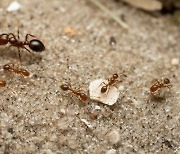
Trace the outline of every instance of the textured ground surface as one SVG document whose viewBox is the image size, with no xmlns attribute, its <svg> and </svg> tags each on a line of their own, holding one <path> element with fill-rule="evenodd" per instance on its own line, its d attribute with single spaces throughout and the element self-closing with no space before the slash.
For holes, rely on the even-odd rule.
<svg viewBox="0 0 180 154">
<path fill-rule="evenodd" d="M 41 53 L 32 55 L 27 52 L 22 52 L 23 66 L 31 72 L 30 78 L 24 78 L 18 75 L 6 74 L 1 70 L 0 74 L 2 79 L 6 79 L 8 85 L 4 88 L 0 88 L 1 99 L 0 100 L 0 153 L 61 153 L 65 154 L 78 153 L 106 153 L 110 154 L 121 153 L 180 153 L 180 72 L 179 65 L 173 66 L 170 61 L 174 58 L 180 58 L 180 30 L 171 20 L 170 16 L 155 18 L 148 14 L 125 5 L 111 1 L 105 3 L 115 14 L 119 16 L 123 14 L 126 22 L 130 27 L 127 32 L 123 29 L 108 16 L 93 5 L 83 0 L 23 0 L 19 1 L 22 7 L 19 11 L 8 13 L 5 11 L 11 0 L 2 0 L 0 3 L 0 17 L 0 33 L 9 32 L 16 33 L 18 27 L 19 27 L 22 40 L 27 33 L 34 34 L 43 41 L 46 46 L 46 51 Z M 110 107 L 90 100 L 84 105 L 75 97 L 63 92 L 59 89 L 59 85 L 63 82 L 70 81 L 74 87 L 81 86 L 87 92 L 89 82 L 95 79 L 111 77 L 113 73 L 121 73 L 124 69 L 127 76 L 121 84 L 125 87 L 117 103 Z M 167 92 L 162 99 L 153 99 L 149 93 L 149 88 L 152 84 L 152 79 L 166 77 L 168 77 L 174 86 L 171 92 Z M 18 63 L 17 53 L 15 48 L 8 49 L 2 46 L 0 49 L 0 66 L 10 62 Z M 72 37 L 64 35 L 64 28 L 69 26 L 76 30 L 77 35 Z M 117 43 L 112 47 L 109 42 L 111 36 L 115 36 Z M 98 113 L 97 119 L 93 120 L 90 118 L 96 109 Z"/>
</svg>

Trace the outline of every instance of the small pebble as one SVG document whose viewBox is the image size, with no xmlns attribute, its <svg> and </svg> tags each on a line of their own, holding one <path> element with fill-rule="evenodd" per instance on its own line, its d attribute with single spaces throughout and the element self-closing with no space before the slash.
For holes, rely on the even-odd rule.
<svg viewBox="0 0 180 154">
<path fill-rule="evenodd" d="M 52 150 L 50 149 L 48 149 L 44 152 L 47 154 L 54 154 Z"/>
<path fill-rule="evenodd" d="M 108 139 L 110 143 L 115 144 L 119 142 L 120 140 L 120 136 L 118 131 L 114 129 L 113 130 L 112 129 L 108 135 Z"/>
<path fill-rule="evenodd" d="M 65 114 L 66 113 L 65 109 L 60 109 L 60 113 Z"/>
<path fill-rule="evenodd" d="M 109 42 L 111 46 L 114 46 L 116 44 L 116 40 L 115 37 L 111 36 L 110 38 L 110 42 Z"/>
<path fill-rule="evenodd" d="M 179 65 L 179 59 L 177 58 L 172 58 L 171 63 L 171 64 L 175 66 Z"/>
<path fill-rule="evenodd" d="M 7 131 L 12 134 L 13 134 L 14 130 L 13 132 L 13 128 L 8 128 Z"/>
<path fill-rule="evenodd" d="M 11 12 L 19 10 L 21 6 L 17 1 L 14 1 L 8 6 L 7 11 L 10 12 Z"/>
<path fill-rule="evenodd" d="M 95 110 L 101 110 L 101 107 L 97 105 L 95 106 Z"/>
<path fill-rule="evenodd" d="M 119 86 L 118 90 L 119 88 L 119 91 L 123 92 L 121 91 L 124 91 L 124 86 L 120 85 L 122 86 Z"/>
<path fill-rule="evenodd" d="M 111 149 L 107 151 L 106 154 L 116 154 L 118 152 L 114 149 Z"/>
<path fill-rule="evenodd" d="M 73 36 L 77 35 L 77 32 L 71 27 L 66 27 L 64 30 L 65 34 L 69 36 Z"/>
<path fill-rule="evenodd" d="M 81 119 L 81 120 L 88 128 L 92 128 L 93 126 L 85 119 Z"/>
<path fill-rule="evenodd" d="M 120 92 L 118 88 L 117 90 L 117 87 L 113 86 L 110 86 L 110 87 L 106 93 L 101 93 L 101 87 L 104 85 L 102 84 L 103 82 L 106 83 L 109 81 L 101 79 L 97 79 L 97 80 L 92 81 L 89 86 L 89 89 L 90 99 L 100 102 L 107 105 L 112 105 L 116 103 L 119 97 Z"/>
</svg>

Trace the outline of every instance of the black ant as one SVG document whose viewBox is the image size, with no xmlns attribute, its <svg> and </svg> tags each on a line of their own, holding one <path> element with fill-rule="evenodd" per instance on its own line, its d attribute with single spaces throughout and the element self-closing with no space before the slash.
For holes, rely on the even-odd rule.
<svg viewBox="0 0 180 154">
<path fill-rule="evenodd" d="M 0 87 L 5 87 L 6 85 L 6 81 L 0 79 Z"/>
<path fill-rule="evenodd" d="M 36 36 L 30 34 L 26 34 L 25 39 L 25 41 L 20 41 L 19 31 L 18 29 L 18 33 L 17 37 L 18 37 L 17 39 L 16 36 L 12 33 L 5 34 L 7 33 L 0 34 L 0 45 L 7 45 L 9 43 L 11 48 L 11 46 L 13 46 L 18 48 L 18 52 L 20 61 L 21 62 L 20 48 L 27 50 L 30 54 L 32 52 L 24 46 L 28 46 L 32 51 L 36 52 L 40 52 L 45 50 L 45 46 L 44 45 L 40 40 L 36 39 L 31 39 L 29 42 L 28 38 L 29 36 L 34 37 Z"/>
<path fill-rule="evenodd" d="M 70 91 L 78 98 L 82 101 L 86 101 L 88 98 L 86 94 L 85 94 L 83 90 L 80 90 L 80 88 L 76 89 L 73 89 L 71 85 L 72 84 L 63 84 L 59 87 L 64 91 Z"/>
<path fill-rule="evenodd" d="M 13 63 L 9 63 L 9 64 L 4 65 L 3 68 L 6 72 L 7 71 L 13 72 L 17 74 L 19 74 L 23 76 L 27 76 L 25 77 L 29 76 L 30 73 L 26 70 L 22 68 L 18 68 L 20 67 L 14 65 Z"/>
<path fill-rule="evenodd" d="M 104 86 L 101 87 L 101 93 L 105 93 L 109 88 L 111 86 L 115 85 L 115 83 L 119 80 L 117 80 L 119 76 L 118 75 L 117 73 L 116 73 L 112 75 L 112 77 L 108 79 L 108 83 L 104 83 L 103 81 Z M 125 75 L 123 76 L 128 77 L 124 74 L 121 75 Z M 121 81 L 120 81 L 118 82 L 123 82 Z"/>
<path fill-rule="evenodd" d="M 170 83 L 170 80 L 167 78 L 163 78 L 165 79 L 161 82 L 157 80 L 155 80 L 155 83 L 150 87 L 150 91 L 152 94 L 156 92 L 157 91 L 161 90 L 162 88 L 166 87 L 170 89 L 172 86 Z"/>
</svg>

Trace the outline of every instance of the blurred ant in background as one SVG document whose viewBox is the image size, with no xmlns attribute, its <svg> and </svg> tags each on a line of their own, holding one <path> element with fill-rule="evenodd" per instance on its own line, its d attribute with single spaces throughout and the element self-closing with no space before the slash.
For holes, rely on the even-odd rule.
<svg viewBox="0 0 180 154">
<path fill-rule="evenodd" d="M 89 98 L 88 97 L 84 92 L 84 91 L 79 88 L 77 89 L 73 89 L 70 83 L 66 83 L 68 84 L 63 84 L 59 87 L 64 91 L 69 91 L 74 94 L 77 98 L 84 102 L 85 101 Z"/>
<path fill-rule="evenodd" d="M 5 87 L 6 85 L 6 81 L 0 79 L 0 87 Z"/>
<path fill-rule="evenodd" d="M 156 79 L 154 84 L 150 87 L 150 90 L 151 94 L 155 94 L 153 93 L 158 92 L 160 91 L 164 88 L 166 87 L 170 90 L 172 86 L 170 83 L 170 80 L 167 78 L 165 78 L 161 81 L 159 81 Z"/>
<path fill-rule="evenodd" d="M 25 39 L 25 41 L 20 41 L 19 31 L 18 29 L 18 33 L 17 37 L 12 33 L 8 33 L 8 34 L 6 33 L 0 34 L 0 45 L 7 45 L 9 42 L 10 46 L 9 47 L 13 46 L 18 48 L 18 52 L 20 61 L 21 63 L 21 60 L 20 49 L 24 49 L 28 51 L 30 53 L 32 52 L 27 48 L 25 47 L 28 46 L 32 51 L 37 52 L 41 52 L 45 50 L 45 46 L 44 45 L 40 40 L 36 39 L 31 39 L 29 42 L 28 38 L 29 36 L 34 37 L 36 36 L 30 34 L 26 34 Z"/>
<path fill-rule="evenodd" d="M 30 73 L 25 69 L 22 68 L 18 68 L 20 67 L 14 65 L 13 63 L 11 63 L 4 65 L 3 68 L 5 71 L 13 72 L 17 74 L 19 74 L 23 76 L 27 76 L 25 77 L 29 76 Z"/>
</svg>

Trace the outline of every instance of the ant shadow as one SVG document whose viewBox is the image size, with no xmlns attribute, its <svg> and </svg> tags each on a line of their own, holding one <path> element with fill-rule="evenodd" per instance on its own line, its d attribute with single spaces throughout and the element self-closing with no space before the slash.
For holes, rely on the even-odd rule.
<svg viewBox="0 0 180 154">
<path fill-rule="evenodd" d="M 16 54 L 16 52 L 14 52 L 13 48 L 6 47 L 4 48 L 0 48 L 0 57 L 2 57 L 4 59 L 9 59 L 7 58 L 14 59 L 14 57 L 17 57 L 18 59 L 18 50 Z"/>
<path fill-rule="evenodd" d="M 158 103 L 164 102 L 166 100 L 164 96 L 158 96 L 152 95 L 154 96 L 150 96 L 150 101 Z"/>
<path fill-rule="evenodd" d="M 18 50 L 14 47 L 8 47 L 8 46 L 4 48 L 0 48 L 0 57 L 3 59 L 7 59 L 12 62 L 13 61 L 15 60 L 16 61 L 20 63 L 21 63 L 18 55 Z M 42 61 L 42 57 L 43 56 L 32 53 L 29 53 L 26 51 L 22 49 L 21 48 L 21 53 L 20 51 L 21 56 L 22 64 L 29 65 L 31 65 L 35 63 L 40 63 L 38 62 Z"/>
</svg>

